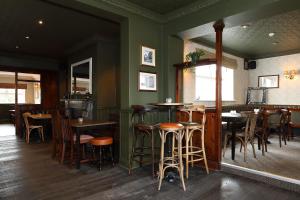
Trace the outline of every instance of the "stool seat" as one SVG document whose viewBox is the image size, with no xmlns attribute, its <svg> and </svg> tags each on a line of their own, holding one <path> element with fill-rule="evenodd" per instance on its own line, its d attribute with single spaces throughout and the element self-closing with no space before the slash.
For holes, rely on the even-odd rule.
<svg viewBox="0 0 300 200">
<path fill-rule="evenodd" d="M 84 135 L 80 135 L 80 144 L 82 144 L 90 142 L 90 140 L 94 139 L 94 137 L 93 136 L 82 134 Z M 74 142 L 76 142 L 76 136 L 75 135 L 73 136 Z"/>
<path fill-rule="evenodd" d="M 160 128 L 163 129 L 183 129 L 184 127 L 182 124 L 178 123 L 160 123 Z"/>
<path fill-rule="evenodd" d="M 113 144 L 113 138 L 111 137 L 98 137 L 96 138 L 95 138 L 91 140 L 90 141 L 91 144 L 95 146 L 100 146 L 109 145 Z"/>
</svg>

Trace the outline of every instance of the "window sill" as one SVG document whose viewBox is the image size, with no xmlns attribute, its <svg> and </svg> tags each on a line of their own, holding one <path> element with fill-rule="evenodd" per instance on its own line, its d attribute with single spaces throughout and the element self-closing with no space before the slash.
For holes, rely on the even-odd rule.
<svg viewBox="0 0 300 200">
<path fill-rule="evenodd" d="M 215 100 L 194 100 L 194 102 L 215 102 Z M 236 100 L 222 100 L 222 102 L 236 102 Z"/>
</svg>

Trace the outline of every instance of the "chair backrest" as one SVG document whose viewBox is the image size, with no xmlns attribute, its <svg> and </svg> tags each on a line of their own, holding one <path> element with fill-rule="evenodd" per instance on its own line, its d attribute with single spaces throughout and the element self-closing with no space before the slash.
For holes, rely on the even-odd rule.
<svg viewBox="0 0 300 200">
<path fill-rule="evenodd" d="M 70 119 L 68 117 L 62 116 L 61 119 L 61 128 L 62 140 L 65 141 L 73 141 L 73 131 L 71 125 Z"/>
<path fill-rule="evenodd" d="M 281 109 L 280 122 L 280 124 L 281 128 L 286 127 L 284 126 L 288 125 L 289 121 L 289 111 L 286 109 Z"/>
<path fill-rule="evenodd" d="M 30 124 L 29 123 L 28 117 L 30 117 L 31 113 L 30 112 L 26 112 L 22 114 L 24 121 L 26 129 L 29 129 Z"/>
<path fill-rule="evenodd" d="M 155 111 L 157 108 L 154 106 L 135 105 L 132 105 L 131 107 L 133 110 L 131 117 L 131 120 L 132 124 L 137 123 L 144 123 L 145 121 L 145 117 L 147 113 Z"/>
<path fill-rule="evenodd" d="M 205 124 L 206 120 L 205 107 L 204 105 L 193 105 L 189 106 L 185 106 L 179 109 L 181 111 L 184 113 L 188 114 L 188 122 L 193 122 L 192 116 L 193 118 L 193 112 L 200 112 L 202 115 L 202 120 L 201 124 Z"/>
<path fill-rule="evenodd" d="M 255 134 L 255 130 L 257 121 L 258 114 L 251 111 L 252 112 L 241 112 L 242 115 L 246 116 L 247 120 L 246 118 L 245 136 L 245 139 L 246 141 L 253 138 Z"/>
</svg>

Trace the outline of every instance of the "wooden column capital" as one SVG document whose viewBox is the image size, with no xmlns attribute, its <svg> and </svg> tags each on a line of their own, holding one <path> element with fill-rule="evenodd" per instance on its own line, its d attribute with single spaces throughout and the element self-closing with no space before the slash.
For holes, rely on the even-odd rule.
<svg viewBox="0 0 300 200">
<path fill-rule="evenodd" d="M 215 32 L 222 32 L 225 26 L 224 22 L 222 21 L 224 20 L 218 20 L 220 21 L 216 21 L 213 26 L 215 30 Z"/>
</svg>

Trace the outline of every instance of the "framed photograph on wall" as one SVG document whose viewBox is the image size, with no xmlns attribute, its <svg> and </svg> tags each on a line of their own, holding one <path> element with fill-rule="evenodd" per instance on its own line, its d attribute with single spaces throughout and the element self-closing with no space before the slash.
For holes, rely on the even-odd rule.
<svg viewBox="0 0 300 200">
<path fill-rule="evenodd" d="M 139 76 L 138 87 L 139 91 L 157 91 L 157 74 L 155 73 L 145 72 L 141 71 L 139 72 Z"/>
<path fill-rule="evenodd" d="M 156 50 L 152 48 L 148 47 L 142 45 L 141 48 L 141 64 L 143 65 L 155 67 L 155 61 L 156 57 L 155 56 L 155 52 Z"/>
<path fill-rule="evenodd" d="M 258 87 L 261 88 L 279 88 L 279 75 L 266 75 L 262 76 L 258 76 Z"/>
</svg>

